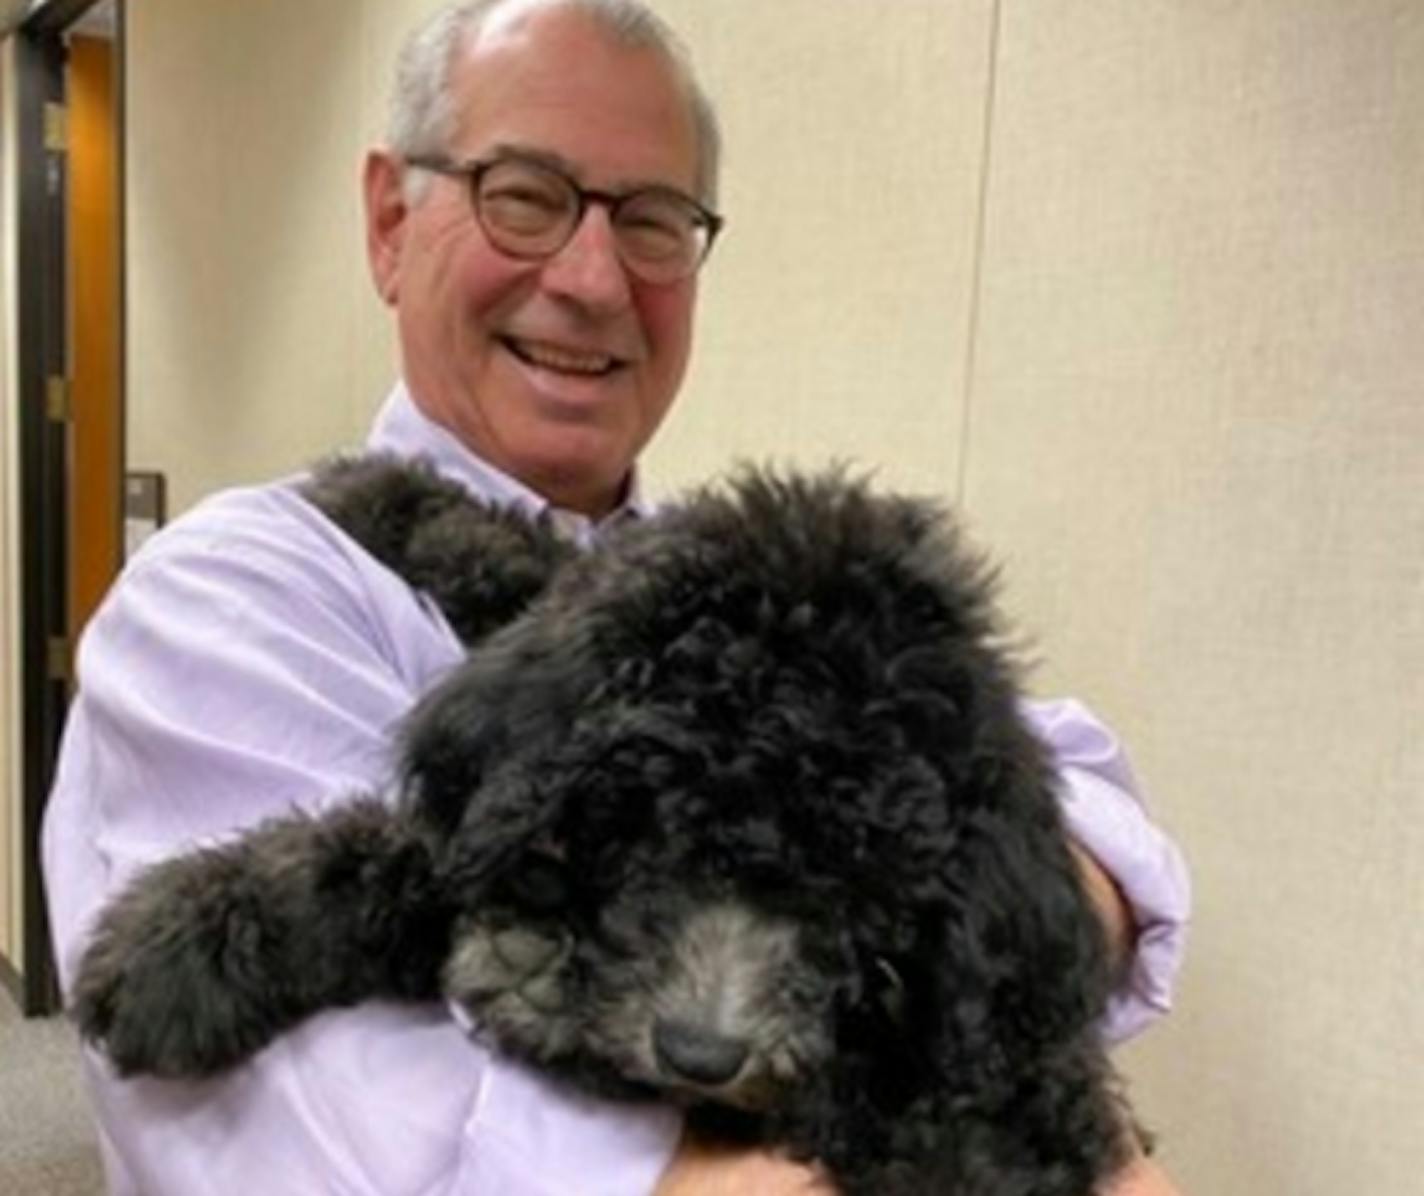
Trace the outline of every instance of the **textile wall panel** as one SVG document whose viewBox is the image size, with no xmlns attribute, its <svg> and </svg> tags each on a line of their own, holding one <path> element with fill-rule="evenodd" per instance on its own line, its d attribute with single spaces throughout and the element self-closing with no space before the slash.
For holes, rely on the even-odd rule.
<svg viewBox="0 0 1424 1196">
<path fill-rule="evenodd" d="M 1087 695 L 1130 742 L 1162 815 L 1194 860 L 1199 910 L 1179 1014 L 1129 1056 L 1147 1112 L 1169 1128 L 1165 1154 L 1189 1191 L 1224 1196 L 1416 1191 L 1424 1157 L 1418 1125 L 1424 1099 L 1424 701 L 1424 205 L 1424 6 L 1387 0 L 1293 0 L 1237 5 L 1103 0 L 1083 5 L 1004 0 L 999 38 L 980 330 L 970 418 L 967 499 L 982 533 L 1008 557 L 1009 599 L 1039 639 L 1043 687 Z"/>
<path fill-rule="evenodd" d="M 720 1 L 662 0 L 656 5 L 688 41 L 723 121 L 726 148 L 720 204 L 730 223 L 702 277 L 698 339 L 691 381 L 648 459 L 658 487 L 705 479 L 737 457 L 821 462 L 835 457 L 877 464 L 887 481 L 950 494 L 958 483 L 960 423 L 977 223 L 992 4 L 920 0 L 837 0 Z"/>
</svg>

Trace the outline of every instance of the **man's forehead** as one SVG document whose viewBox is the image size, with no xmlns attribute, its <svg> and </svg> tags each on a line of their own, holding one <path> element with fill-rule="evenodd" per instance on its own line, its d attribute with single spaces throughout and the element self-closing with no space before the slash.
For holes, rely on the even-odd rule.
<svg viewBox="0 0 1424 1196">
<path fill-rule="evenodd" d="M 501 7 L 499 24 L 486 26 L 475 40 L 464 47 L 453 77 L 462 152 L 486 154 L 491 143 L 520 143 L 561 157 L 559 165 L 578 178 L 585 163 L 573 147 L 559 144 L 567 136 L 586 145 L 593 141 L 637 159 L 619 163 L 627 182 L 685 185 L 682 174 L 696 171 L 697 133 L 690 96 L 672 60 L 657 46 L 625 43 L 587 12 L 558 0 L 536 0 Z"/>
<path fill-rule="evenodd" d="M 510 36 L 511 30 L 515 30 L 524 23 L 535 9 L 548 9 L 551 0 L 507 0 L 502 4 L 496 4 L 480 23 L 479 41 L 499 40 L 498 38 Z"/>
<path fill-rule="evenodd" d="M 680 108 L 688 106 L 687 88 L 675 64 L 663 48 L 653 43 L 626 41 L 593 14 L 562 0 L 518 0 L 500 8 L 461 48 L 454 67 L 455 86 L 477 95 L 488 87 L 551 85 L 601 73 L 626 78 L 636 59 L 638 78 L 661 94 L 660 99 L 675 97 Z"/>
<path fill-rule="evenodd" d="M 633 53 L 655 49 L 651 44 L 625 40 L 597 14 L 567 0 L 508 0 L 495 8 L 480 24 L 477 33 L 467 38 L 464 48 L 466 53 L 478 56 L 487 51 L 541 49 L 547 52 L 554 44 L 573 39 L 595 39 L 605 46 Z"/>
<path fill-rule="evenodd" d="M 563 0 L 505 0 L 492 8 L 480 24 L 480 39 L 497 38 L 508 33 L 511 28 L 520 25 L 535 11 L 559 8 L 567 10 L 570 6 Z"/>
</svg>

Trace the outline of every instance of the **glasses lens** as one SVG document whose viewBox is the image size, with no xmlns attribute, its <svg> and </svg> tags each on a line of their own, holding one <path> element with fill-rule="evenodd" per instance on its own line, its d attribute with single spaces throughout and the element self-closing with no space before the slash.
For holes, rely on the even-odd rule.
<svg viewBox="0 0 1424 1196">
<path fill-rule="evenodd" d="M 656 191 L 633 193 L 619 205 L 616 230 L 621 252 L 632 267 L 651 278 L 675 278 L 696 268 L 705 252 L 708 230 L 698 208 L 683 197 Z"/>
<path fill-rule="evenodd" d="M 475 195 L 478 214 L 490 237 L 501 248 L 516 254 L 535 255 L 557 251 L 567 235 L 576 216 L 578 201 L 571 184 L 558 173 L 528 162 L 507 161 L 491 164 L 480 177 Z"/>
</svg>

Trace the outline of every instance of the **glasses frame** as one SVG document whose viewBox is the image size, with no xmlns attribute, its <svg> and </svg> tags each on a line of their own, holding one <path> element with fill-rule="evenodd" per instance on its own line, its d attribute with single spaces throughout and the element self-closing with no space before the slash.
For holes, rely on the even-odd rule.
<svg viewBox="0 0 1424 1196">
<path fill-rule="evenodd" d="M 686 269 L 669 276 L 648 277 L 645 266 L 626 256 L 621 240 L 614 238 L 620 260 L 626 268 L 646 282 L 671 284 L 695 275 L 707 259 L 718 236 L 726 222 L 725 218 L 677 188 L 662 186 L 642 187 L 620 193 L 584 187 L 565 171 L 543 160 L 505 153 L 487 158 L 462 161 L 438 154 L 409 156 L 404 160 L 408 166 L 466 181 L 468 196 L 472 211 L 490 243 L 501 253 L 520 260 L 546 260 L 555 256 L 572 240 L 581 226 L 590 206 L 597 205 L 605 208 L 615 229 L 619 213 L 628 203 L 652 194 L 666 196 L 688 206 L 695 222 L 705 228 L 706 236 L 700 253 Z M 544 171 L 564 182 L 575 198 L 574 217 L 563 240 L 546 251 L 521 251 L 507 247 L 497 230 L 491 230 L 483 214 L 480 193 L 482 180 L 491 169 L 513 163 Z"/>
</svg>

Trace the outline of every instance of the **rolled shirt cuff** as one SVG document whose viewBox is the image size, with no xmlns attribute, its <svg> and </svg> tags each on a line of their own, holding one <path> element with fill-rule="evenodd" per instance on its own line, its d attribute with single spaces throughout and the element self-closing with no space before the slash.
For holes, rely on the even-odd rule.
<svg viewBox="0 0 1424 1196">
<path fill-rule="evenodd" d="M 1191 906 L 1190 878 L 1183 856 L 1176 846 L 1150 819 L 1136 796 L 1086 768 L 1066 764 L 1060 768 L 1059 799 L 1069 833 L 1113 879 L 1131 910 L 1136 929 L 1133 957 L 1106 1010 L 1101 1032 L 1113 1044 L 1135 1036 L 1171 1010 L 1174 984 L 1184 958 Z"/>
</svg>

